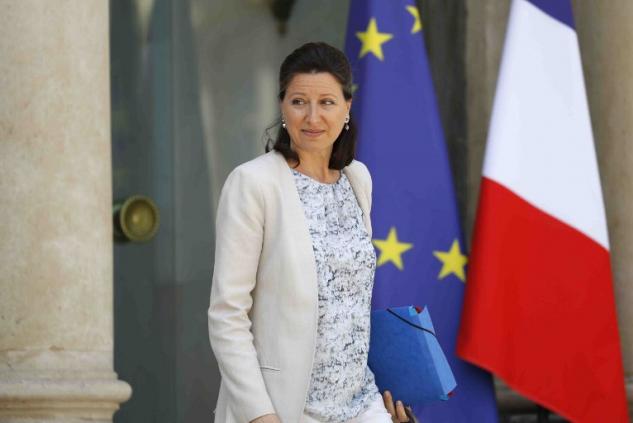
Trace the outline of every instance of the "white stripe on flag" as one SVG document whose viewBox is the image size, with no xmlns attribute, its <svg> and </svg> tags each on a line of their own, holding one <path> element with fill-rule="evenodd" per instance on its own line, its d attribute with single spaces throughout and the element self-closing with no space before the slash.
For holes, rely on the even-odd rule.
<svg viewBox="0 0 633 423">
<path fill-rule="evenodd" d="M 511 11 L 488 139 L 483 173 L 487 177 L 497 181 L 540 209 L 579 230 L 608 249 L 609 245 L 602 196 L 576 33 L 572 28 L 559 22 L 525 0 L 515 0 Z"/>
</svg>

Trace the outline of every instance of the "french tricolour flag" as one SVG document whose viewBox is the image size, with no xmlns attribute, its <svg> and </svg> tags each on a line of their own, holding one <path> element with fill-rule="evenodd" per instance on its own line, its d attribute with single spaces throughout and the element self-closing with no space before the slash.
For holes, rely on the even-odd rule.
<svg viewBox="0 0 633 423">
<path fill-rule="evenodd" d="M 571 3 L 567 0 L 513 0 L 489 132 L 457 353 L 467 360 L 491 371 L 523 395 L 575 422 L 627 422 L 628 418 L 610 263 L 609 243 L 603 201 Z"/>
</svg>

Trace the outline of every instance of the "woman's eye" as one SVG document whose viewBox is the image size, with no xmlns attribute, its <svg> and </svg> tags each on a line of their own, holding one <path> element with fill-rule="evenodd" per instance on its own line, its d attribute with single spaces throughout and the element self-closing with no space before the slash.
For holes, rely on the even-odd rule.
<svg viewBox="0 0 633 423">
<path fill-rule="evenodd" d="M 301 99 L 293 99 L 292 102 L 293 105 L 300 105 L 304 104 L 304 101 Z"/>
<path fill-rule="evenodd" d="M 321 102 L 326 105 L 333 105 L 335 104 L 334 100 L 328 99 L 324 100 Z"/>
</svg>

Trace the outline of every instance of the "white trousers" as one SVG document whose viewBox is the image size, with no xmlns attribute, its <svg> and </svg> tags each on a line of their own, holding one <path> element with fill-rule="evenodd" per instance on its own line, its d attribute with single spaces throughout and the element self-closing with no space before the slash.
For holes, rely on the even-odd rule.
<svg viewBox="0 0 633 423">
<path fill-rule="evenodd" d="M 371 403 L 367 410 L 358 416 L 344 423 L 392 423 L 391 415 L 389 413 L 386 409 L 381 395 L 377 394 L 375 399 Z M 323 423 L 303 413 L 302 419 L 300 423 Z"/>
</svg>

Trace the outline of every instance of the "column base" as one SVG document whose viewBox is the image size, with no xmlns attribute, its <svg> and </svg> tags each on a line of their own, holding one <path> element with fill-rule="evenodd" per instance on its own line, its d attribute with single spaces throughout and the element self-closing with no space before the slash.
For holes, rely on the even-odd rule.
<svg viewBox="0 0 633 423">
<path fill-rule="evenodd" d="M 126 401 L 131 395 L 131 387 L 125 382 L 118 380 L 116 373 L 112 372 L 99 378 L 82 379 L 62 379 L 54 378 L 48 379 L 0 380 L 0 422 L 8 423 L 81 422 L 106 422 L 111 423 L 114 412 L 119 409 L 119 404 Z"/>
<path fill-rule="evenodd" d="M 8 350 L 0 352 L 0 423 L 93 422 L 106 422 L 111 423 L 114 412 L 119 409 L 119 405 L 130 398 L 132 390 L 126 382 L 118 380 L 117 374 L 112 369 L 112 353 L 109 349 L 88 351 L 70 350 L 57 347 L 46 349 L 18 350 Z"/>
</svg>

